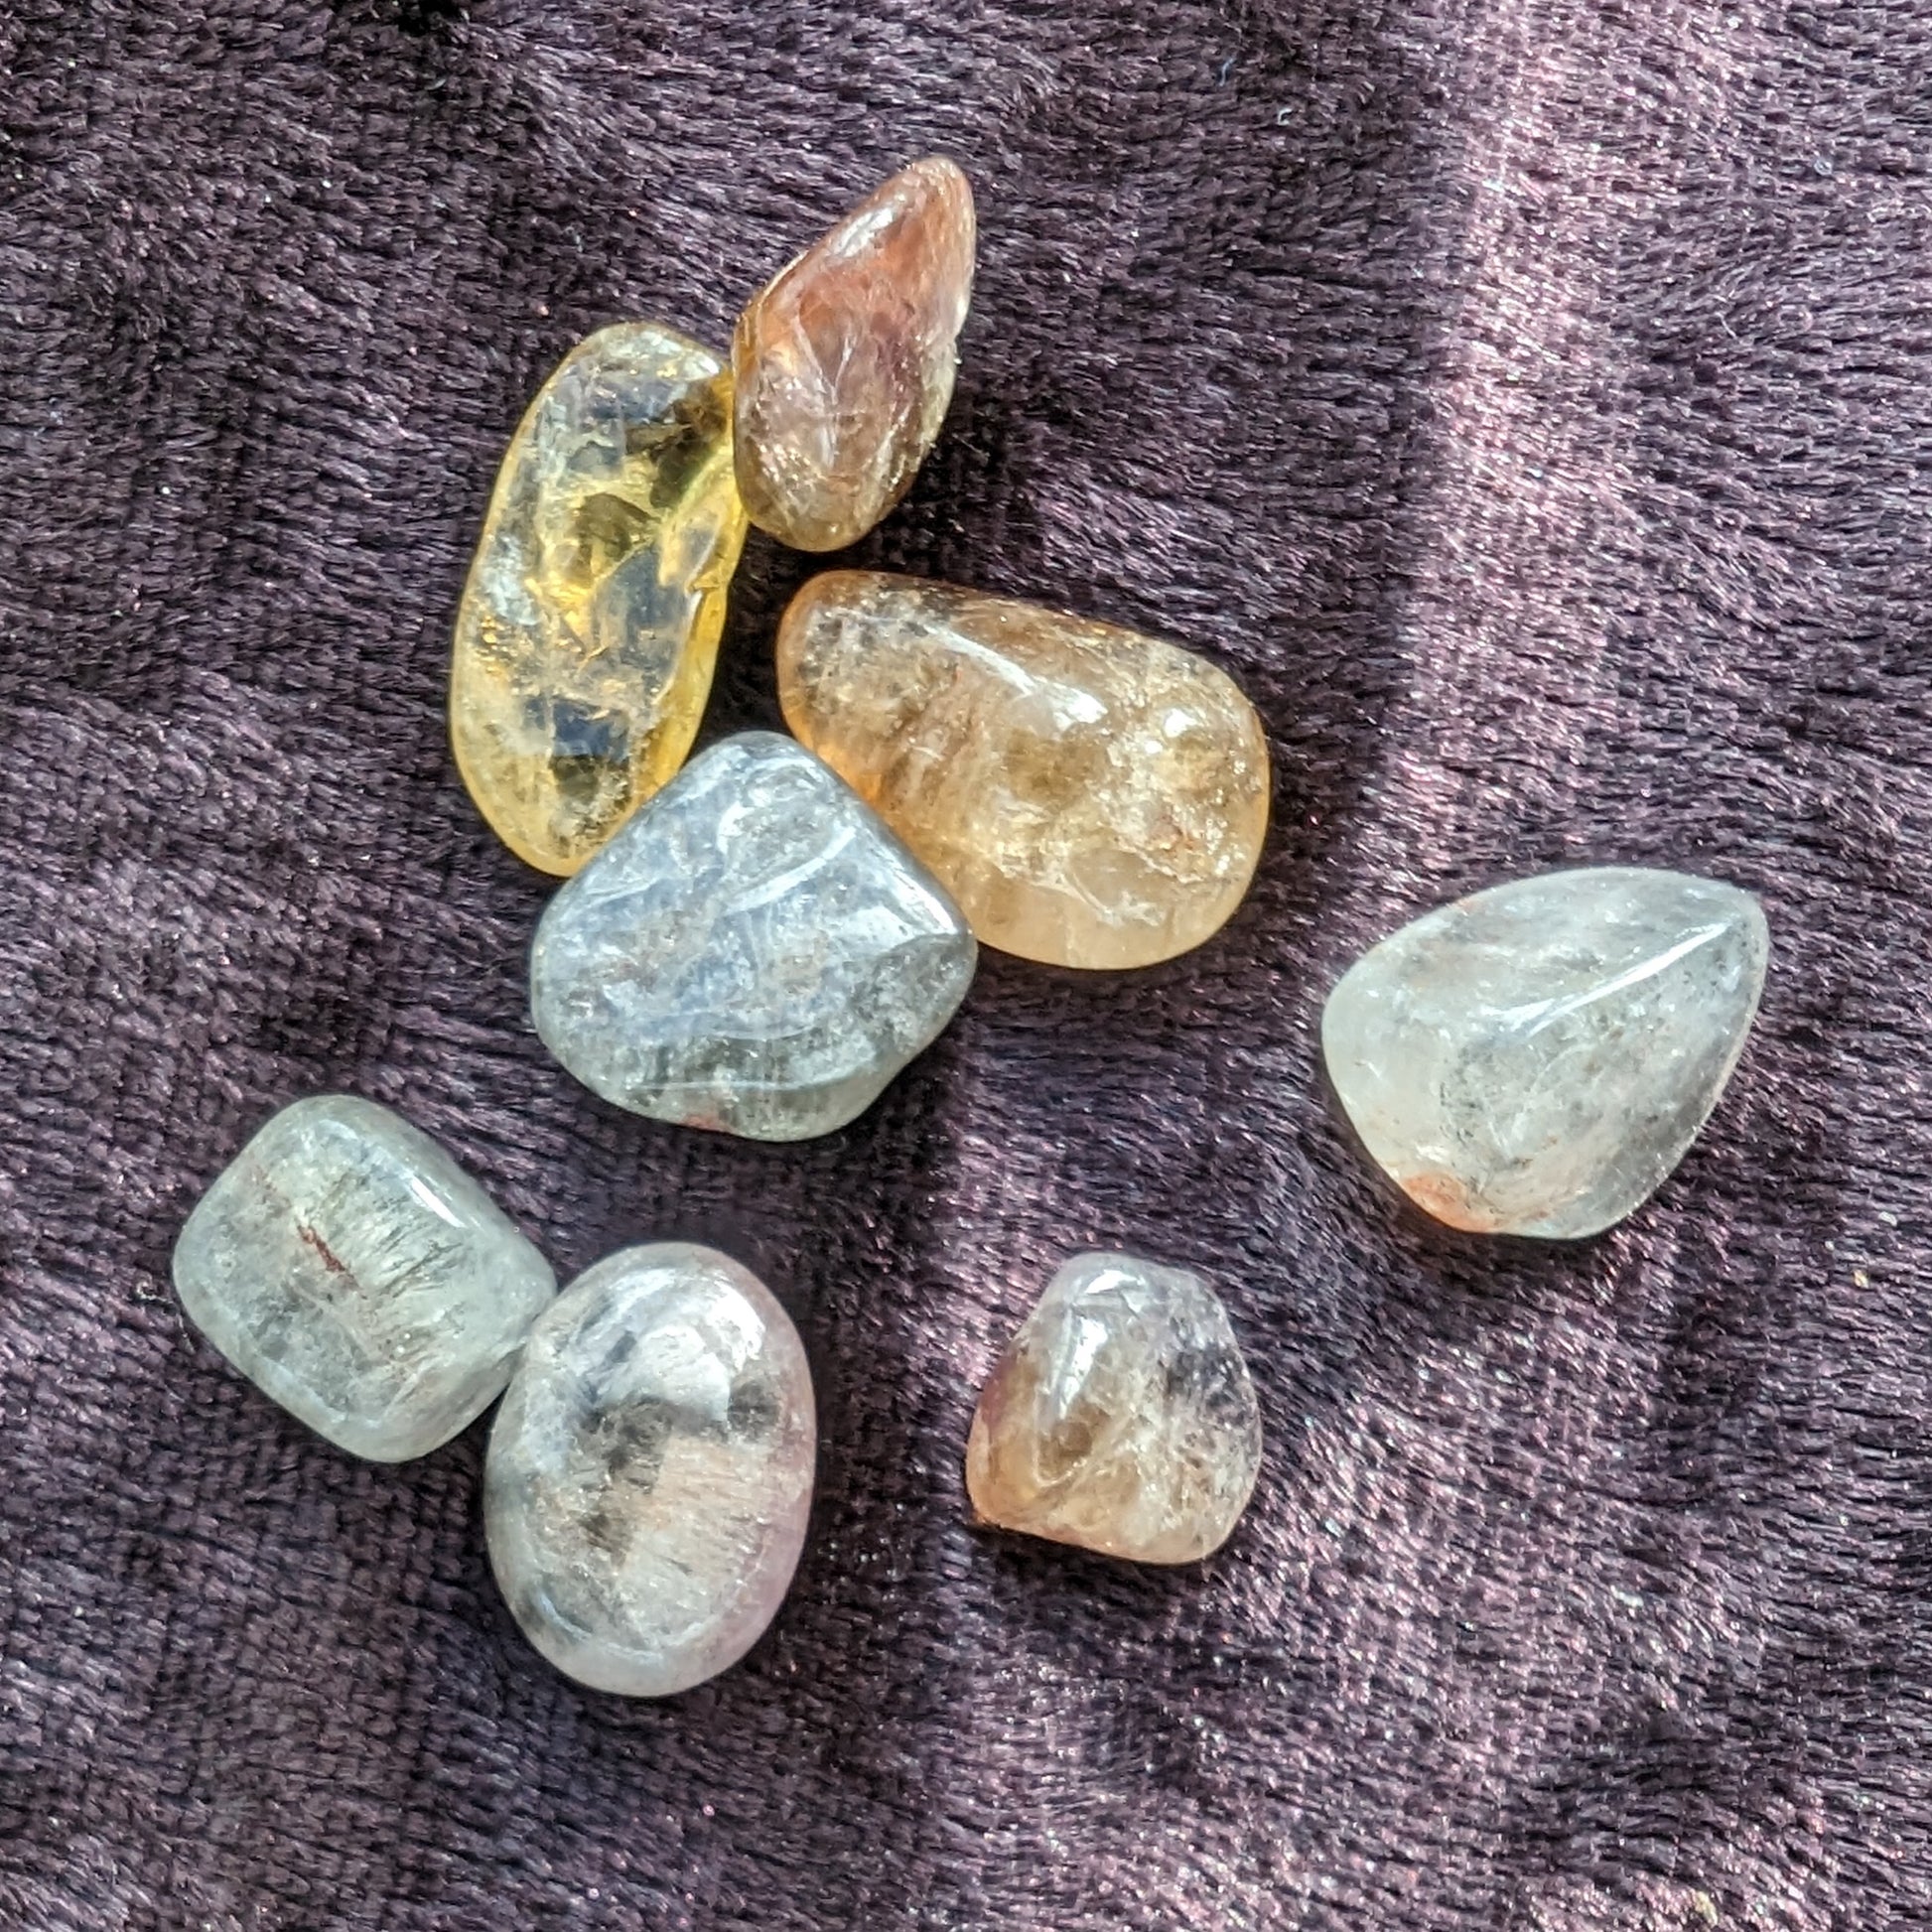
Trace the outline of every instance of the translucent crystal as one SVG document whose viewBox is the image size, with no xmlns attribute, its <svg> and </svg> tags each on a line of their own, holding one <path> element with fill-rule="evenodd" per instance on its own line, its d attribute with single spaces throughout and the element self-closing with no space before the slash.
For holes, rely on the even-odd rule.
<svg viewBox="0 0 1932 1932">
<path fill-rule="evenodd" d="M 806 583 L 784 616 L 778 639 L 779 694 L 790 728 L 878 810 L 950 892 L 983 942 L 1044 963 L 1117 969 L 1152 964 L 1202 943 L 1240 904 L 1257 865 L 1269 816 L 1268 746 L 1255 712 L 1234 682 L 1203 658 L 1162 640 L 1023 603 L 931 582 L 868 572 L 829 572 Z"/>
<path fill-rule="evenodd" d="M 977 957 L 971 933 L 940 888 L 849 788 L 790 739 L 753 732 L 714 745 L 640 810 L 597 860 L 558 894 L 539 926 L 532 959 L 532 1011 L 538 1033 L 564 1067 L 610 1102 L 656 1118 L 775 1141 L 827 1133 L 854 1119 L 944 1027 L 970 984 Z"/>
<path fill-rule="evenodd" d="M 1416 1203 L 1453 1228 L 1574 1239 L 1600 1232 L 1637 1207 L 1679 1163 L 1718 1100 L 1744 1044 L 1764 981 L 1769 935 L 1756 900 L 1730 885 L 1665 871 L 1604 867 L 1552 873 L 1483 891 L 1418 918 L 1362 956 L 1332 991 L 1321 1020 L 1323 1051 L 1333 1088 L 1368 1152 Z"/>
<path fill-rule="evenodd" d="M 569 1287 L 535 1327 L 491 1433 L 485 1475 L 485 1526 L 491 1566 L 514 1616 L 535 1647 L 564 1673 L 594 1688 L 628 1696 L 663 1696 L 691 1687 L 736 1662 L 763 1632 L 785 1594 L 802 1547 L 813 1484 L 816 1421 L 808 1366 L 795 1328 L 765 1287 L 732 1259 L 701 1246 L 670 1243 L 627 1249 L 597 1264 Z"/>
<path fill-rule="evenodd" d="M 951 162 L 928 158 L 896 175 L 779 273 L 743 313 L 734 339 L 737 464 L 741 490 L 753 521 L 796 548 L 823 552 L 853 542 L 883 517 L 904 493 L 937 434 L 951 396 L 956 364 L 955 342 L 970 304 L 976 220 L 965 176 Z"/>
<path fill-rule="evenodd" d="M 697 732 L 712 681 L 727 592 L 747 527 L 732 469 L 730 375 L 712 351 L 655 323 L 625 323 L 594 333 L 568 354 L 532 402 L 506 453 L 459 613 L 452 674 L 451 723 L 455 759 L 476 803 L 505 844 L 531 865 L 559 876 L 577 872 L 636 806 L 680 768 Z"/>
<path fill-rule="evenodd" d="M 300 1100 L 272 1117 L 209 1187 L 183 1227 L 172 1259 L 175 1285 L 188 1315 L 230 1362 L 282 1407 L 345 1450 L 391 1462 L 424 1454 L 460 1432 L 503 1390 L 526 1330 L 556 1293 L 555 1278 L 543 1258 L 445 1152 L 406 1121 L 367 1100 L 338 1095 Z"/>
<path fill-rule="evenodd" d="M 1261 1428 L 1256 1394 L 1222 1303 L 1200 1276 L 1119 1253 L 1076 1256 L 1060 1270 L 1001 1357 L 981 1394 L 968 1442 L 967 1488 L 978 1516 L 999 1526 L 1144 1563 L 1176 1564 L 1201 1558 L 1225 1542 L 1248 1503 L 1260 1467 Z"/>
</svg>

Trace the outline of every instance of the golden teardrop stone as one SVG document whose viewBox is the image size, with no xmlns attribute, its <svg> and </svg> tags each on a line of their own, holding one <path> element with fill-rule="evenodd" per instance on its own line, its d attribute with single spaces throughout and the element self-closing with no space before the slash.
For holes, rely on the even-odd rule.
<svg viewBox="0 0 1932 1932">
<path fill-rule="evenodd" d="M 780 701 L 793 733 L 868 800 L 943 884 L 983 943 L 1046 963 L 1089 968 L 1135 968 L 1168 958 L 1207 940 L 1240 904 L 1258 861 L 1269 817 L 1268 746 L 1253 708 L 1230 678 L 1198 655 L 1142 633 L 952 586 L 878 573 L 829 572 L 807 582 L 783 617 L 777 646 Z"/>
<path fill-rule="evenodd" d="M 952 392 L 956 363 L 955 342 L 970 303 L 976 233 L 972 194 L 964 174 L 950 161 L 926 158 L 897 173 L 776 276 L 743 313 L 733 346 L 738 482 L 753 522 L 796 548 L 820 552 L 850 544 L 871 528 L 901 498 L 938 432 Z"/>
<path fill-rule="evenodd" d="M 536 868 L 566 877 L 582 868 L 637 806 L 677 772 L 694 741 L 711 685 L 730 581 L 747 528 L 731 463 L 731 375 L 713 352 L 657 323 L 625 323 L 592 334 L 566 356 L 530 405 L 505 455 L 458 616 L 451 689 L 451 730 L 457 763 L 477 805 L 507 846 Z"/>
</svg>

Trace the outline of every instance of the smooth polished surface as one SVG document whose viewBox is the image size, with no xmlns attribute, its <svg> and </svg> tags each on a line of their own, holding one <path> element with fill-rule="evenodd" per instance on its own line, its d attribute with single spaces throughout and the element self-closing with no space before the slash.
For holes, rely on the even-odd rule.
<svg viewBox="0 0 1932 1932">
<path fill-rule="evenodd" d="M 458 1434 L 502 1391 L 528 1327 L 557 1292 L 550 1265 L 444 1151 L 409 1123 L 368 1100 L 335 1094 L 300 1100 L 273 1116 L 215 1180 L 192 1212 L 173 1251 L 173 1281 L 188 1315 L 229 1361 L 283 1408 L 345 1449 L 373 1460 L 394 1461 L 422 1455 Z"/>
<path fill-rule="evenodd" d="M 4 721 L 0 1218 L 0 1923 L 11 1932 L 1932 1932 L 1932 11 L 1912 0 L 1748 5 L 1170 4 L 792 7 L 572 0 L 9 0 L 0 6 L 1 717 Z M 1088 985 L 988 954 L 964 1011 L 857 1129 L 779 1155 L 616 1115 L 519 1040 L 519 973 L 543 889 L 436 774 L 445 633 L 504 437 L 503 369 L 617 313 L 657 314 L 720 347 L 754 286 L 876 180 L 928 150 L 961 159 L 980 199 L 982 261 L 942 438 L 863 560 L 1012 591 L 1192 641 L 1244 683 L 1280 755 L 1274 828 L 1250 900 L 1210 946 L 1148 974 Z M 217 1130 L 234 1098 L 347 1088 L 414 1106 L 569 1275 L 664 1224 L 742 1255 L 807 1323 L 826 1446 L 812 1540 L 777 1627 L 744 1666 L 666 1704 L 596 1698 L 529 1653 L 487 1584 L 477 1501 L 481 1436 L 390 1471 L 331 1452 L 169 1333 L 168 1244 L 254 1120 Z M 1584 853 L 1732 878 L 1764 900 L 1776 956 L 1750 1045 L 1703 1140 L 1653 1204 L 1585 1254 L 1457 1236 L 1391 1202 L 1311 1108 L 1321 997 L 1358 952 L 1436 902 Z M 1067 1251 L 1106 1244 L 1202 1269 L 1221 1286 L 1262 1395 L 1270 1444 L 1256 1500 L 1206 1572 L 1141 1568 L 956 1523 L 971 1389 Z M 763 640 L 810 564 L 759 546 L 756 631 L 747 545 L 705 732 L 764 721 Z"/>
<path fill-rule="evenodd" d="M 829 1133 L 857 1116 L 943 1028 L 971 984 L 978 949 L 957 908 L 901 844 L 842 781 L 790 739 L 753 732 L 714 745 L 639 813 L 586 871 L 559 893 L 541 921 L 532 954 L 531 1001 L 536 1030 L 562 1064 L 610 1102 L 652 1117 L 771 1141 Z"/>
<path fill-rule="evenodd" d="M 811 1381 L 799 1335 L 767 1288 L 731 1258 L 699 1245 L 668 1243 L 626 1249 L 600 1262 L 570 1286 L 534 1329 L 491 1434 L 485 1473 L 485 1526 L 492 1571 L 529 1641 L 564 1673 L 594 1688 L 629 1696 L 663 1696 L 686 1689 L 735 1663 L 759 1637 L 785 1595 L 802 1547 L 814 1480 L 815 1421 Z"/>
<path fill-rule="evenodd" d="M 451 734 L 458 765 L 477 805 L 503 841 L 530 865 L 559 876 L 576 873 L 637 805 L 679 769 L 695 737 L 710 689 L 729 586 L 746 530 L 731 455 L 731 376 L 713 352 L 658 324 L 621 323 L 592 335 L 570 351 L 532 402 L 506 453 L 459 613 L 451 686 Z"/>
<path fill-rule="evenodd" d="M 743 313 L 734 338 L 737 477 L 753 521 L 790 545 L 810 552 L 836 549 L 866 534 L 902 496 L 939 431 L 954 385 L 957 338 L 971 298 L 976 229 L 972 193 L 963 173 L 950 161 L 926 158 L 901 170 L 781 271 Z"/>
<path fill-rule="evenodd" d="M 1258 1475 L 1262 1439 L 1258 1404 L 1246 1365 L 1219 1297 L 1195 1274 L 1116 1253 L 1078 1255 L 1063 1266 L 1002 1355 L 980 1396 L 968 1441 L 967 1488 L 978 1517 L 998 1526 L 1142 1562 L 1175 1565 L 1204 1557 L 1227 1539 L 1246 1506 Z"/>
<path fill-rule="evenodd" d="M 1679 1163 L 1718 1100 L 1744 1044 L 1764 981 L 1769 935 L 1757 901 L 1734 886 L 1667 871 L 1602 867 L 1553 873 L 1484 890 L 1415 920 L 1362 956 L 1335 987 L 1322 1014 L 1322 1045 L 1333 1089 L 1369 1153 L 1417 1204 L 1451 1226 L 1475 1232 L 1576 1239 L 1605 1230 L 1640 1204 Z"/>
<path fill-rule="evenodd" d="M 1241 903 L 1258 862 L 1269 816 L 1268 747 L 1256 714 L 1235 683 L 1202 657 L 1162 640 L 1031 605 L 923 580 L 867 572 L 831 572 L 807 582 L 784 615 L 777 644 L 781 704 L 792 731 L 868 799 L 947 888 L 983 942 L 1047 964 L 1120 969 L 1156 963 L 1207 940 Z"/>
</svg>

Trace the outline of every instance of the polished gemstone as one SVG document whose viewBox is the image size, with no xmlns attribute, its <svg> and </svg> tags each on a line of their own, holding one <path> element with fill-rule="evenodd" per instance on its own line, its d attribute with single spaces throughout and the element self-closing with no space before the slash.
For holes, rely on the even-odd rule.
<svg viewBox="0 0 1932 1932">
<path fill-rule="evenodd" d="M 1412 1199 L 1443 1222 L 1467 1231 L 1571 1239 L 1596 1234 L 1632 1212 L 1677 1166 L 1719 1098 L 1742 1049 L 1760 995 L 1769 947 L 1764 915 L 1751 896 L 1727 884 L 1665 871 L 1605 867 L 1557 872 L 1498 886 L 1425 914 L 1370 950 L 1339 981 L 1323 1010 L 1321 1042 L 1332 1086 L 1368 1152 Z"/>
<path fill-rule="evenodd" d="M 865 797 L 945 885 L 983 942 L 1032 959 L 1072 967 L 1121 968 L 1152 964 L 1202 943 L 1240 904 L 1258 862 L 1267 823 L 1270 786 L 1267 744 L 1253 708 L 1229 677 L 1195 653 L 1129 630 L 947 585 L 876 573 L 833 572 L 808 581 L 784 615 L 778 640 L 779 693 L 790 728 Z"/>
<path fill-rule="evenodd" d="M 558 894 L 539 925 L 532 960 L 532 1011 L 538 1033 L 563 1066 L 608 1101 L 655 1118 L 779 1142 L 827 1133 L 851 1121 L 943 1028 L 969 987 L 977 956 L 972 934 L 941 889 L 848 786 L 789 739 L 753 732 L 711 747 L 640 810 L 597 860 Z"/>
<path fill-rule="evenodd" d="M 738 478 L 752 520 L 788 544 L 811 552 L 838 548 L 861 537 L 901 498 L 937 434 L 953 390 L 957 337 L 969 307 L 974 267 L 976 217 L 965 175 L 950 161 L 927 158 L 901 170 L 779 273 L 743 313 L 734 340 Z"/>
<path fill-rule="evenodd" d="M 424 1454 L 459 1433 L 501 1393 L 528 1328 L 557 1292 L 552 1269 L 467 1173 L 432 1140 L 388 1110 L 358 1097 L 335 1095 L 301 1099 L 273 1116 L 218 1176 L 189 1216 L 173 1253 L 174 1282 L 187 1314 L 219 1351 L 270 1398 L 339 1447 L 369 1459 L 394 1462 Z"/>
<path fill-rule="evenodd" d="M 457 763 L 481 812 L 516 855 L 549 874 L 571 875 L 602 847 L 630 812 L 680 768 L 695 737 L 710 689 L 730 581 L 747 527 L 732 469 L 730 375 L 712 352 L 656 323 L 624 323 L 596 332 L 569 353 L 536 396 L 507 449 L 459 613 L 452 676 L 451 729 Z"/>
<path fill-rule="evenodd" d="M 965 1479 L 978 1517 L 1005 1528 L 1141 1562 L 1175 1565 L 1205 1556 L 1226 1541 L 1247 1504 L 1260 1469 L 1261 1426 L 1255 1391 L 1224 1307 L 1200 1276 L 1120 1253 L 1080 1254 L 1062 1267 L 1003 1354 L 980 1396 L 969 1439 Z"/>
<path fill-rule="evenodd" d="M 559 1670 L 593 1688 L 628 1696 L 663 1696 L 689 1688 L 737 1662 L 766 1628 L 787 1590 L 803 1543 L 814 1478 L 815 1421 L 810 1374 L 797 1332 L 767 1288 L 735 1261 L 706 1247 L 670 1242 L 627 1249 L 598 1263 L 569 1287 L 535 1327 L 491 1433 L 484 1480 L 487 1551 L 499 1586 L 524 1634 Z"/>
</svg>

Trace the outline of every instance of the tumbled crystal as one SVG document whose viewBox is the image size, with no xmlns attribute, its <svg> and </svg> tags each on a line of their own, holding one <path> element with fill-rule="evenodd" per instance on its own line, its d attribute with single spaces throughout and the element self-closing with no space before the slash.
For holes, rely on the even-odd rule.
<svg viewBox="0 0 1932 1932">
<path fill-rule="evenodd" d="M 970 985 L 977 954 L 971 932 L 939 887 L 862 801 L 815 758 L 778 735 L 750 732 L 714 745 L 647 803 L 592 865 L 560 891 L 539 925 L 532 960 L 532 1012 L 538 1034 L 567 1070 L 612 1103 L 659 1119 L 778 1142 L 828 1133 L 854 1119 L 944 1027 Z"/>
<path fill-rule="evenodd" d="M 444 1151 L 408 1122 L 367 1100 L 336 1094 L 297 1101 L 272 1117 L 217 1177 L 188 1218 L 173 1253 L 173 1281 L 188 1315 L 220 1352 L 271 1399 L 338 1446 L 372 1460 L 397 1461 L 425 1454 L 463 1430 L 502 1391 L 529 1325 L 556 1295 L 548 1263 Z"/>
<path fill-rule="evenodd" d="M 477 805 L 506 845 L 531 865 L 558 876 L 577 872 L 636 806 L 679 769 L 693 742 L 710 690 L 727 596 L 747 526 L 732 468 L 730 375 L 712 351 L 653 322 L 606 327 L 574 347 L 540 390 L 508 446 L 459 612 L 452 675 L 451 730 L 457 763 Z"/>
<path fill-rule="evenodd" d="M 1350 968 L 1327 999 L 1320 1032 L 1331 1085 L 1368 1152 L 1412 1199 L 1438 1219 L 1462 1230 L 1567 1239 L 1596 1234 L 1632 1212 L 1676 1167 L 1717 1102 L 1743 1047 L 1762 988 L 1769 942 L 1763 913 L 1751 896 L 1727 884 L 1665 871 L 1605 868 L 1562 871 L 1494 887 L 1426 914 L 1379 943 Z"/>
<path fill-rule="evenodd" d="M 969 1437 L 965 1480 L 977 1516 L 998 1526 L 1141 1562 L 1177 1565 L 1203 1557 L 1225 1542 L 1248 1503 L 1260 1466 L 1261 1425 L 1255 1391 L 1222 1303 L 1201 1277 L 1119 1253 L 1078 1255 L 1061 1268 L 1001 1357 L 981 1394 Z"/>
<path fill-rule="evenodd" d="M 491 1433 L 485 1471 L 485 1528 L 492 1570 L 516 1620 L 534 1646 L 559 1669 L 587 1686 L 627 1696 L 665 1696 L 689 1688 L 738 1661 L 766 1628 L 785 1594 L 802 1547 L 814 1479 L 814 1399 L 802 1343 L 780 1305 L 755 1276 L 727 1256 L 694 1244 L 666 1243 L 625 1249 L 591 1268 L 565 1291 L 534 1328 Z"/>
<path fill-rule="evenodd" d="M 777 647 L 781 704 L 792 730 L 867 799 L 948 889 L 983 942 L 1038 961 L 1074 967 L 1129 968 L 1168 959 L 1208 939 L 1241 903 L 1259 859 L 1269 815 L 1268 746 L 1253 708 L 1230 678 L 1195 653 L 1130 630 L 944 584 L 870 572 L 828 572 L 806 583 L 782 619 Z"/>
<path fill-rule="evenodd" d="M 904 494 L 941 425 L 954 385 L 957 338 L 970 302 L 975 250 L 975 218 L 970 186 L 952 162 L 926 158 L 897 173 L 776 276 L 743 313 L 733 343 L 738 482 L 753 521 L 795 548 L 820 552 L 849 544 L 872 528 Z"/>
</svg>

